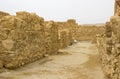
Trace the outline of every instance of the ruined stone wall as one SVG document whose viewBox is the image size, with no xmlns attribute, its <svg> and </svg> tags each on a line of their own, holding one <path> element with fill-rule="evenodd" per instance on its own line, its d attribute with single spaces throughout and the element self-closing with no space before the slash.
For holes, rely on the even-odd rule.
<svg viewBox="0 0 120 79">
<path fill-rule="evenodd" d="M 114 14 L 116 16 L 120 16 L 120 0 L 115 0 L 115 1 Z"/>
<path fill-rule="evenodd" d="M 76 25 L 75 23 L 67 22 L 57 22 L 58 28 L 58 41 L 60 50 L 62 48 L 64 48 L 72 44 L 74 37 L 73 33 L 74 35 L 74 31 L 73 31 Z"/>
<path fill-rule="evenodd" d="M 71 31 L 72 37 L 73 40 L 77 39 L 78 27 L 78 23 L 77 25 L 76 20 L 72 19 L 68 19 L 67 21 L 67 25 L 65 25 L 69 27 Z"/>
<path fill-rule="evenodd" d="M 106 23 L 106 24 L 105 28 L 106 26 L 105 34 L 102 36 L 98 36 L 100 37 L 96 40 L 98 41 L 97 44 L 99 51 L 101 61 L 102 65 L 102 68 L 106 76 L 106 79 L 120 79 L 120 44 L 119 39 L 120 41 L 119 35 L 120 35 L 119 31 L 118 31 L 120 27 L 119 26 L 119 24 L 118 23 L 120 22 L 120 19 L 117 23 L 117 21 L 115 23 L 115 17 L 113 21 L 113 18 L 111 18 L 111 21 Z M 117 24 L 118 24 L 117 26 L 116 24 Z"/>
<path fill-rule="evenodd" d="M 45 24 L 45 46 L 47 51 L 45 52 L 48 54 L 52 54 L 53 52 L 57 52 L 58 50 L 58 28 L 55 22 L 51 21 L 46 21 Z"/>
<path fill-rule="evenodd" d="M 10 14 L 8 14 L 8 13 L 0 11 L 0 19 L 5 16 Z"/>
<path fill-rule="evenodd" d="M 68 22 L 57 23 L 59 22 L 49 21 L 43 21 L 45 20 L 41 17 L 40 17 L 34 13 L 30 13 L 22 11 L 20 12 L 16 12 L 15 16 L 7 14 L 9 13 L 0 12 L 0 68 L 4 67 L 6 68 L 10 68 L 10 69 L 19 67 L 31 62 L 32 62 L 50 54 L 56 53 L 60 48 L 64 48 L 68 46 L 73 42 L 72 37 L 72 32 L 71 22 L 67 23 Z M 72 23 L 73 26 L 75 24 L 73 23 Z"/>
<path fill-rule="evenodd" d="M 99 52 L 102 65 L 102 68 L 106 76 L 106 79 L 120 79 L 120 18 L 118 9 L 119 10 L 120 10 L 118 3 L 116 3 L 116 1 L 120 1 L 118 0 L 115 1 L 115 15 L 111 17 L 110 21 L 108 22 L 106 22 L 105 29 L 105 34 L 101 36 L 97 37 L 97 42 L 98 50 Z"/>
<path fill-rule="evenodd" d="M 58 39 L 59 47 L 60 49 L 64 48 L 68 46 L 72 43 L 70 39 L 72 38 L 70 36 L 71 32 L 67 29 L 63 29 L 65 30 L 59 30 L 58 32 L 59 38 Z"/>
<path fill-rule="evenodd" d="M 76 40 L 81 41 L 94 41 L 95 43 L 95 38 L 97 34 L 103 34 L 105 29 L 104 28 L 103 26 L 88 26 L 81 25 L 78 27 L 77 34 L 76 38 L 77 36 Z"/>
<path fill-rule="evenodd" d="M 0 19 L 0 26 L 1 30 L 0 41 L 1 48 L 0 53 L 1 55 L 0 60 L 4 61 L 3 62 L 3 65 L 8 68 L 13 68 L 21 66 L 27 63 L 32 62 L 40 58 L 44 55 L 45 51 L 44 36 L 44 24 L 43 26 L 44 21 L 43 19 L 36 15 L 37 14 L 31 13 L 32 14 L 25 12 L 18 12 L 17 11 L 16 16 L 11 16 L 11 15 L 3 17 L 4 18 Z"/>
</svg>

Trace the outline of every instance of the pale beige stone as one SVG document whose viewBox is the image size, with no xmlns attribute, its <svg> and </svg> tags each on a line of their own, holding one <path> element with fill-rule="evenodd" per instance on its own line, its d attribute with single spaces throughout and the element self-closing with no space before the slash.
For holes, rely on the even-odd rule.
<svg viewBox="0 0 120 79">
<path fill-rule="evenodd" d="M 13 48 L 14 42 L 12 39 L 5 39 L 7 40 L 3 40 L 2 43 L 3 47 L 8 50 L 11 50 Z"/>
</svg>

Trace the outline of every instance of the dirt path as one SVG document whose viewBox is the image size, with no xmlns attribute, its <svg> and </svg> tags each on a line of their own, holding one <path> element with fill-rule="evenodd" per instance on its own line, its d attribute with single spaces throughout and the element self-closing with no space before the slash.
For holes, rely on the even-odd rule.
<svg viewBox="0 0 120 79">
<path fill-rule="evenodd" d="M 48 57 L 35 62 L 27 65 L 18 69 L 14 70 L 10 70 L 5 72 L 1 74 L 0 75 L 0 79 L 104 79 L 104 77 L 100 66 L 96 48 L 95 45 L 94 45 L 89 42 L 81 42 L 79 43 L 78 43 L 65 49 L 60 50 L 60 51 L 64 51 L 64 53 L 60 53 L 56 55 L 53 55 Z"/>
</svg>

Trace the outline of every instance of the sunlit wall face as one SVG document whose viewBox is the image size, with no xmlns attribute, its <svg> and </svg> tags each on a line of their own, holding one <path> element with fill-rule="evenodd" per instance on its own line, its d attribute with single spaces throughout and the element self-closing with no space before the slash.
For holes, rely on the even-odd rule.
<svg viewBox="0 0 120 79">
<path fill-rule="evenodd" d="M 65 21 L 70 18 L 72 18 L 76 19 L 78 23 L 82 24 L 91 23 L 103 23 L 109 20 L 110 16 L 112 16 L 114 11 L 114 0 L 2 0 L 0 3 L 0 10 L 3 11 L 13 14 L 15 14 L 16 11 L 22 11 L 35 12 L 39 15 L 45 18 L 45 20 L 52 20 L 61 21 Z"/>
</svg>

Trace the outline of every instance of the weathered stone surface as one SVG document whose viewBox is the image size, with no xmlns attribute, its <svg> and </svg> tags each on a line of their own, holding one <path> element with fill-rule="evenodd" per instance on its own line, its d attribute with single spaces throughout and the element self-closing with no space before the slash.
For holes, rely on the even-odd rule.
<svg viewBox="0 0 120 79">
<path fill-rule="evenodd" d="M 44 35 L 44 22 L 43 18 L 40 17 L 33 13 L 32 14 L 25 12 L 17 12 L 17 15 L 15 16 L 10 16 L 12 15 L 5 16 L 1 19 L 0 20 L 0 24 L 2 31 L 0 35 L 2 37 L 1 40 L 1 46 L 2 51 L 0 52 L 3 56 L 0 58 L 4 63 L 3 65 L 8 68 L 13 68 L 21 66 L 27 63 L 32 62 L 44 56 L 45 52 Z"/>
<path fill-rule="evenodd" d="M 78 29 L 78 24 L 77 24 L 75 19 L 68 19 L 67 22 L 67 26 L 70 30 L 72 35 L 72 39 L 75 40 L 77 39 Z"/>
<path fill-rule="evenodd" d="M 91 25 L 93 26 L 89 25 L 79 25 L 78 29 L 77 30 L 77 35 L 76 36 L 78 41 L 92 41 L 94 44 L 96 37 L 96 35 L 103 34 L 105 29 L 103 26 L 97 26 L 93 25 L 95 26 Z"/>
<path fill-rule="evenodd" d="M 3 40 L 2 43 L 3 47 L 7 50 L 11 50 L 13 47 L 14 41 L 10 39 L 5 39 L 7 40 Z"/>
<path fill-rule="evenodd" d="M 46 52 L 47 54 L 51 54 L 58 51 L 58 28 L 56 24 L 54 23 L 56 22 L 50 21 L 46 22 L 45 23 L 45 46 L 47 51 Z"/>
<path fill-rule="evenodd" d="M 99 51 L 100 55 L 100 57 L 102 64 L 102 68 L 106 76 L 106 79 L 120 79 L 120 16 L 119 18 L 120 14 L 119 10 L 120 8 L 120 4 L 119 6 L 120 0 L 115 0 L 115 15 L 111 17 L 110 22 L 107 22 L 105 26 L 105 37 L 102 36 L 97 39 L 99 44 L 97 44 L 98 46 Z"/>
<path fill-rule="evenodd" d="M 8 13 L 0 11 L 0 19 L 5 16 L 10 15 Z"/>
<path fill-rule="evenodd" d="M 59 49 L 64 48 L 72 44 L 73 41 L 76 37 L 76 35 L 73 35 L 77 33 L 75 32 L 74 31 L 77 26 L 77 25 L 74 20 L 70 20 L 70 23 L 69 21 L 65 22 L 57 22 L 58 28 L 58 37 Z"/>
<path fill-rule="evenodd" d="M 120 16 L 120 0 L 115 0 L 115 8 L 114 15 Z"/>
<path fill-rule="evenodd" d="M 30 13 L 23 11 L 16 13 L 16 16 L 8 15 L 7 14 L 1 18 L 0 19 L 0 62 L 0 67 L 12 68 L 16 68 L 24 65 L 28 63 L 32 62 L 50 54 L 52 54 L 58 51 L 58 49 L 67 47 L 68 46 L 73 42 L 73 38 L 75 33 L 73 29 L 77 27 L 75 20 L 69 20 L 68 22 L 64 22 L 60 23 L 52 21 L 46 21 L 46 23 L 42 17 L 40 17 L 34 13 Z"/>
<path fill-rule="evenodd" d="M 0 61 L 0 69 L 3 68 L 3 63 L 4 62 Z"/>
</svg>

